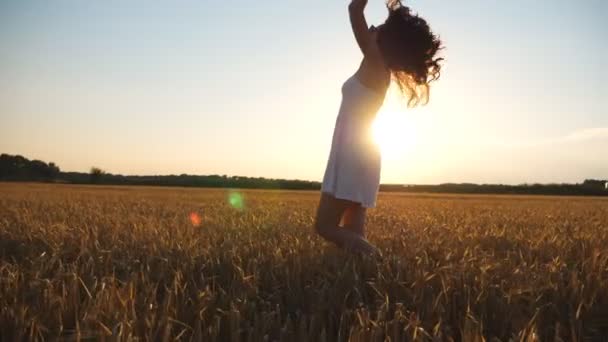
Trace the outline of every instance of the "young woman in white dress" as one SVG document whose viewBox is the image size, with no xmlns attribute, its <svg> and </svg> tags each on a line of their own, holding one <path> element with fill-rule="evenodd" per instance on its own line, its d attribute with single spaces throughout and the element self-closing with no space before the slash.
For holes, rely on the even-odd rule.
<svg viewBox="0 0 608 342">
<path fill-rule="evenodd" d="M 428 102 L 429 82 L 438 79 L 441 59 L 434 56 L 441 48 L 441 42 L 431 31 L 425 20 L 414 14 L 398 0 L 388 0 L 387 5 L 389 13 L 386 22 L 378 27 L 368 28 L 364 14 L 367 0 L 352 0 L 349 6 L 350 21 L 355 38 L 363 54 L 359 70 L 342 85 L 342 101 L 333 136 L 331 150 L 322 184 L 321 195 L 315 221 L 315 231 L 324 238 L 345 249 L 366 254 L 378 253 L 377 249 L 367 241 L 364 227 L 367 208 L 375 207 L 380 180 L 380 150 L 371 135 L 371 126 L 379 109 L 382 105 L 391 79 L 396 83 L 411 107 Z"/>
</svg>

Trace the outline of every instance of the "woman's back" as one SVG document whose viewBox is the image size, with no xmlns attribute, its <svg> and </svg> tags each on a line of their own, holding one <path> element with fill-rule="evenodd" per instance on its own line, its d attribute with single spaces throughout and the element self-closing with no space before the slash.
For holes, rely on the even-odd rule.
<svg viewBox="0 0 608 342">
<path fill-rule="evenodd" d="M 371 89 L 366 87 L 353 75 L 342 85 L 342 101 L 337 118 L 333 136 L 331 149 L 321 191 L 331 194 L 337 198 L 352 200 L 356 201 L 366 207 L 371 207 L 375 206 L 380 174 L 381 160 L 379 147 L 372 138 L 372 124 L 375 117 L 384 100 L 384 96 Z"/>
<path fill-rule="evenodd" d="M 358 117 L 365 119 L 373 120 L 384 101 L 385 95 L 367 87 L 358 79 L 355 74 L 345 81 L 342 87 L 342 103 L 340 109 L 339 115 L 344 115 Z"/>
</svg>

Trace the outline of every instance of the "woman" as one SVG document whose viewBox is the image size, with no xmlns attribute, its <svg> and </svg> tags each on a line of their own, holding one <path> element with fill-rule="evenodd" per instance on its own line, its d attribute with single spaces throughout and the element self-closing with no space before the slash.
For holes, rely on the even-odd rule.
<svg viewBox="0 0 608 342">
<path fill-rule="evenodd" d="M 315 229 L 322 237 L 345 249 L 366 254 L 378 253 L 377 249 L 367 241 L 364 226 L 367 208 L 375 207 L 380 180 L 380 150 L 371 137 L 371 126 L 383 101 L 391 80 L 395 81 L 410 107 L 428 102 L 429 83 L 439 77 L 441 58 L 434 57 L 441 47 L 441 42 L 431 31 L 425 20 L 411 13 L 410 9 L 397 0 L 389 0 L 387 6 L 389 13 L 388 18 L 382 26 L 368 28 L 364 14 L 367 0 L 352 0 L 349 6 L 351 26 L 357 42 L 363 54 L 363 59 L 358 70 L 342 86 L 342 102 L 336 122 L 329 159 L 323 180 L 321 197 L 315 221 Z"/>
</svg>

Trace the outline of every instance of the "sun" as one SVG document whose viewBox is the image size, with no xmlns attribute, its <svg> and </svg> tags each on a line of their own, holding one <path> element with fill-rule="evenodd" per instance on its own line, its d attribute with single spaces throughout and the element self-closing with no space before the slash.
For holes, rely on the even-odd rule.
<svg viewBox="0 0 608 342">
<path fill-rule="evenodd" d="M 410 121 L 407 113 L 397 110 L 388 108 L 380 110 L 372 126 L 372 131 L 374 140 L 380 147 L 383 158 L 387 158 L 391 159 L 401 157 L 406 154 L 410 153 L 415 146 L 416 140 L 415 130 L 413 128 L 413 122 Z"/>
</svg>

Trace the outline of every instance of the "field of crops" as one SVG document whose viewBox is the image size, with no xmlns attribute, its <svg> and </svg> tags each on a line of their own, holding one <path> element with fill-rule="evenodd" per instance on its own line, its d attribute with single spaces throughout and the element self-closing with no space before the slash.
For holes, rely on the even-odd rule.
<svg viewBox="0 0 608 342">
<path fill-rule="evenodd" d="M 608 341 L 608 200 L 593 198 L 380 194 L 377 208 L 370 211 L 367 226 L 369 238 L 385 254 L 382 259 L 349 255 L 331 246 L 313 233 L 312 226 L 319 193 L 307 192 L 253 191 L 20 184 L 0 184 L 0 340 L 56 339 L 260 341 Z"/>
</svg>

